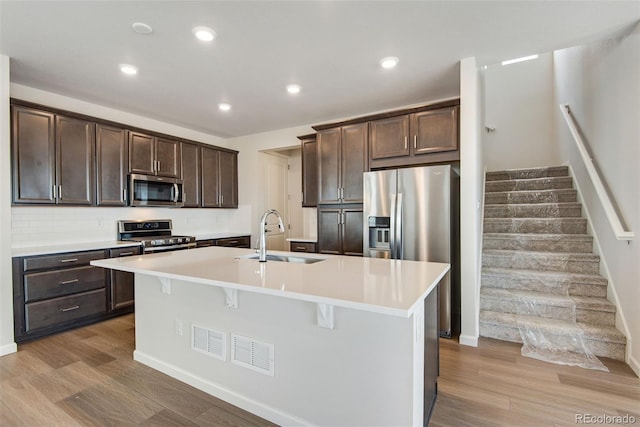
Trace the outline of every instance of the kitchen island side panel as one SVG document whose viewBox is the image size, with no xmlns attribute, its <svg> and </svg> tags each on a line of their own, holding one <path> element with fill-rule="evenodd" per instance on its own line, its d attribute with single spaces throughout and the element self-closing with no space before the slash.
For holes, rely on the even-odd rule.
<svg viewBox="0 0 640 427">
<path fill-rule="evenodd" d="M 281 425 L 381 425 L 407 426 L 422 424 L 422 406 L 423 366 L 420 354 L 424 347 L 422 328 L 416 320 L 422 321 L 424 313 L 420 311 L 409 318 L 398 317 L 339 307 L 335 307 L 335 330 L 317 327 L 315 303 L 250 292 L 238 291 L 238 309 L 225 307 L 225 296 L 223 288 L 176 280 L 163 288 L 171 294 L 164 293 L 159 277 L 136 273 L 136 344 L 135 359 L 240 407 Z M 268 375 L 231 363 L 230 334 L 236 334 L 274 345 L 274 376 Z M 193 350 L 190 345 L 192 325 L 223 332 L 226 338 L 226 357 L 224 361 Z"/>
</svg>

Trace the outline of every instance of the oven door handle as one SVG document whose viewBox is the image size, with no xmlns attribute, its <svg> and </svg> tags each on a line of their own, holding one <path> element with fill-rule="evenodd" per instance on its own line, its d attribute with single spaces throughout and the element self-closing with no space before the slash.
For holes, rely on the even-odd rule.
<svg viewBox="0 0 640 427">
<path fill-rule="evenodd" d="M 148 254 L 153 253 L 185 249 L 196 248 L 196 242 L 189 242 L 191 243 L 177 245 L 159 246 L 147 248 L 144 248 L 144 253 Z"/>
</svg>

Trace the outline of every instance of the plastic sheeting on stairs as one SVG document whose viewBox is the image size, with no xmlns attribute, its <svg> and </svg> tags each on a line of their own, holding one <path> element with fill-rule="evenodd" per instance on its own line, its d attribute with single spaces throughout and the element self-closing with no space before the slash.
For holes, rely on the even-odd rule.
<svg viewBox="0 0 640 427">
<path fill-rule="evenodd" d="M 608 368 L 593 354 L 585 344 L 583 333 L 576 329 L 559 329 L 552 332 L 546 331 L 531 324 L 517 321 L 517 325 L 523 344 L 520 352 L 524 356 L 551 363 L 567 365 L 608 372 Z M 543 307 L 530 298 L 516 298 L 519 303 L 515 305 L 518 314 L 544 316 Z M 576 307 L 574 303 L 573 308 L 574 315 L 573 320 L 575 324 L 575 315 Z"/>
</svg>

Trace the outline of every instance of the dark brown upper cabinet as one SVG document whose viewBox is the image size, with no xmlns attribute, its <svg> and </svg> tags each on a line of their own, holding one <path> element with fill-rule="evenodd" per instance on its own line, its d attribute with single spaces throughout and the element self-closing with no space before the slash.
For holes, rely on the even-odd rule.
<svg viewBox="0 0 640 427">
<path fill-rule="evenodd" d="M 137 132 L 129 132 L 129 160 L 130 158 L 129 172 L 154 175 L 177 178 L 181 178 L 181 145 L 179 141 Z"/>
<path fill-rule="evenodd" d="M 96 169 L 97 173 L 96 200 L 96 204 L 100 206 L 127 206 L 127 201 L 126 197 L 128 162 L 128 139 L 126 129 L 100 124 L 96 124 Z"/>
<path fill-rule="evenodd" d="M 202 163 L 202 201 L 201 206 L 207 208 L 237 208 L 238 204 L 237 177 L 237 152 L 224 151 L 206 147 L 201 147 Z"/>
<path fill-rule="evenodd" d="M 20 106 L 12 106 L 13 202 L 19 204 L 59 204 L 90 205 L 94 203 L 94 174 L 95 124 L 87 121 Z"/>
<path fill-rule="evenodd" d="M 221 200 L 220 201 L 220 207 L 227 208 L 238 208 L 238 182 L 237 178 L 238 174 L 237 167 L 237 153 L 233 152 L 221 151 L 219 153 L 219 165 L 220 175 L 219 184 Z"/>
<path fill-rule="evenodd" d="M 431 109 L 410 114 L 384 118 L 370 122 L 369 134 L 371 167 L 397 166 L 423 163 L 459 160 L 458 139 L 459 121 L 458 117 L 459 107 L 455 105 L 436 109 Z"/>
<path fill-rule="evenodd" d="M 317 133 L 318 186 L 318 204 L 362 203 L 363 195 L 363 173 L 368 170 L 367 155 L 368 151 L 368 123 L 363 123 L 356 124 L 323 130 Z"/>
<path fill-rule="evenodd" d="M 194 144 L 182 143 L 182 149 L 183 195 L 184 207 L 196 208 L 201 206 L 201 150 L 200 146 Z"/>
<path fill-rule="evenodd" d="M 318 176 L 317 153 L 317 147 L 316 134 L 307 135 L 298 137 L 301 141 L 302 165 L 302 207 L 316 207 L 318 198 Z"/>
<path fill-rule="evenodd" d="M 88 205 L 94 204 L 95 187 L 94 162 L 95 138 L 95 124 L 91 122 L 74 118 L 69 118 L 57 115 L 56 120 L 56 173 L 58 185 L 57 198 L 59 204 Z"/>
</svg>

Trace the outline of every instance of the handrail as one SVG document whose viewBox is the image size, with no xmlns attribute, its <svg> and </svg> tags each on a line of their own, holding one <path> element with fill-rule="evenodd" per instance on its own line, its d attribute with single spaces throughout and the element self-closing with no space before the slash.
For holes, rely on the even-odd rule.
<svg viewBox="0 0 640 427">
<path fill-rule="evenodd" d="M 635 234 L 631 231 L 625 230 L 619 217 L 604 186 L 600 177 L 587 150 L 584 142 L 573 119 L 570 114 L 570 106 L 561 104 L 560 108 L 578 149 L 594 187 L 602 205 L 609 222 L 618 240 L 625 240 L 629 241 L 635 238 Z"/>
</svg>

